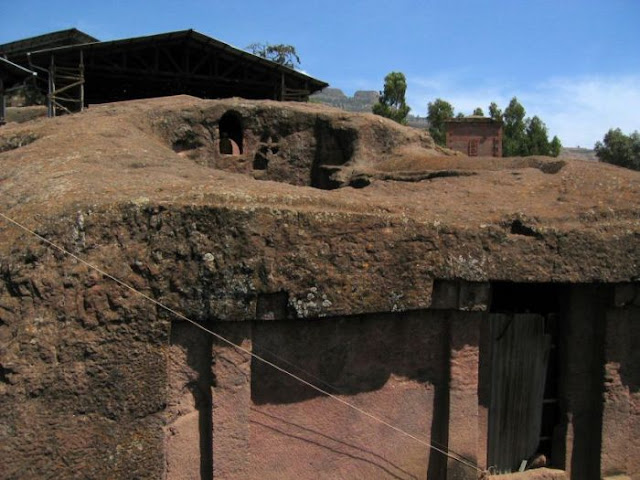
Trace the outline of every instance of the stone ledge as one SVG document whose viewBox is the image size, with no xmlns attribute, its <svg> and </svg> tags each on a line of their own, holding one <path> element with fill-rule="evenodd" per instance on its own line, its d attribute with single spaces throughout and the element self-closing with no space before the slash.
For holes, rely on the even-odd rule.
<svg viewBox="0 0 640 480">
<path fill-rule="evenodd" d="M 529 470 L 522 472 L 518 472 L 509 474 L 497 475 L 492 475 L 488 477 L 489 479 L 504 480 L 568 480 L 565 470 L 561 470 L 545 468 L 538 468 L 536 469 Z"/>
</svg>

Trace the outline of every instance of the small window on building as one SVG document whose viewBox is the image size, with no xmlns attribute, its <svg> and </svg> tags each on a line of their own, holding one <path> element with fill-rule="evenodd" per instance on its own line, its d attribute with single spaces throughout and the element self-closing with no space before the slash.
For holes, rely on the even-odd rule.
<svg viewBox="0 0 640 480">
<path fill-rule="evenodd" d="M 219 132 L 220 136 L 219 145 L 220 154 L 231 155 L 241 155 L 243 152 L 243 129 L 240 115 L 236 112 L 230 111 L 224 114 L 220 119 L 219 124 Z"/>
<path fill-rule="evenodd" d="M 472 139 L 469 141 L 468 150 L 468 155 L 471 156 L 478 156 L 478 140 L 476 139 Z"/>
</svg>

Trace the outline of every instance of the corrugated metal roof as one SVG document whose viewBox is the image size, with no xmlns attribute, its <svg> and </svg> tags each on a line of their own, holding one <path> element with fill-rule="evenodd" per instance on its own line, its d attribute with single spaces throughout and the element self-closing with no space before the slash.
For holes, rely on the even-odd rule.
<svg viewBox="0 0 640 480">
<path fill-rule="evenodd" d="M 315 84 L 314 91 L 325 88 L 328 84 L 296 70 L 258 56 L 240 49 L 191 29 L 139 37 L 135 37 L 102 42 L 89 42 L 81 44 L 68 45 L 31 51 L 29 53 L 32 58 L 53 53 L 61 53 L 82 51 L 95 51 L 115 49 L 134 45 L 159 43 L 177 39 L 191 39 L 202 44 L 213 47 L 262 65 L 266 67 L 280 71 L 292 76 L 309 81 Z"/>
<path fill-rule="evenodd" d="M 0 53 L 8 55 L 13 55 L 22 54 L 31 51 L 70 45 L 83 44 L 91 42 L 97 42 L 98 39 L 75 28 L 62 30 L 11 42 L 0 45 Z"/>
</svg>

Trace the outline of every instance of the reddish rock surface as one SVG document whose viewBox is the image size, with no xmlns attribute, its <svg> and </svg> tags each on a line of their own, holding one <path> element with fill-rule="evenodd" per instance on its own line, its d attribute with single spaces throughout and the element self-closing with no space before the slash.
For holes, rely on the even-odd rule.
<svg viewBox="0 0 640 480">
<path fill-rule="evenodd" d="M 477 400 L 478 330 L 444 314 L 430 313 L 434 281 L 634 284 L 640 277 L 640 173 L 599 163 L 543 158 L 469 158 L 435 147 L 428 134 L 370 115 L 350 114 L 322 106 L 237 100 L 213 101 L 177 97 L 92 107 L 80 115 L 8 125 L 0 129 L 0 211 L 193 320 L 221 329 L 252 351 L 268 350 L 335 387 L 341 396 L 428 440 L 444 442 L 485 467 L 483 434 L 467 430 L 470 423 L 481 426 L 484 413 Z M 175 317 L 4 221 L 0 219 L 0 460 L 4 478 L 236 478 L 347 478 L 445 478 L 446 463 L 433 452 L 287 380 L 253 360 L 176 321 Z M 635 341 L 625 336 L 639 321 L 633 299 L 626 303 L 627 327 L 609 327 L 611 338 L 625 339 L 627 352 L 621 360 L 606 349 L 608 390 L 603 416 L 621 424 L 636 425 L 640 416 Z M 638 430 L 604 441 L 603 465 L 640 478 Z M 242 120 L 242 155 L 220 155 L 217 121 L 230 110 Z M 451 466 L 448 478 L 470 478 L 478 472 L 454 474 Z M 625 443 L 634 454 L 620 456 Z"/>
</svg>

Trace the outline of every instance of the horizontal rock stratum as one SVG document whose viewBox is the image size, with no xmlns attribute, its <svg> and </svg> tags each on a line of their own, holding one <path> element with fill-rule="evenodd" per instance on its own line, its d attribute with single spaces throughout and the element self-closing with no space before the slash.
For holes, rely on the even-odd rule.
<svg viewBox="0 0 640 480">
<path fill-rule="evenodd" d="M 74 259 L 0 219 L 0 478 L 476 478 L 480 471 L 543 451 L 571 479 L 626 473 L 640 479 L 640 173 L 596 162 L 554 158 L 470 158 L 435 146 L 429 134 L 368 114 L 352 114 L 320 105 L 232 99 L 203 100 L 185 96 L 93 106 L 79 115 L 37 120 L 0 128 L 0 212 L 182 315 L 228 336 L 235 342 L 430 443 L 464 456 L 477 470 L 391 431 L 221 343 Z M 527 351 L 533 378 L 518 387 L 527 399 L 517 415 L 530 419 L 515 441 L 495 425 L 509 423 L 515 405 L 500 395 L 517 387 L 497 378 L 500 362 Z M 503 459 L 505 442 L 520 452 Z M 522 379 L 522 372 L 502 373 L 500 378 Z"/>
</svg>

